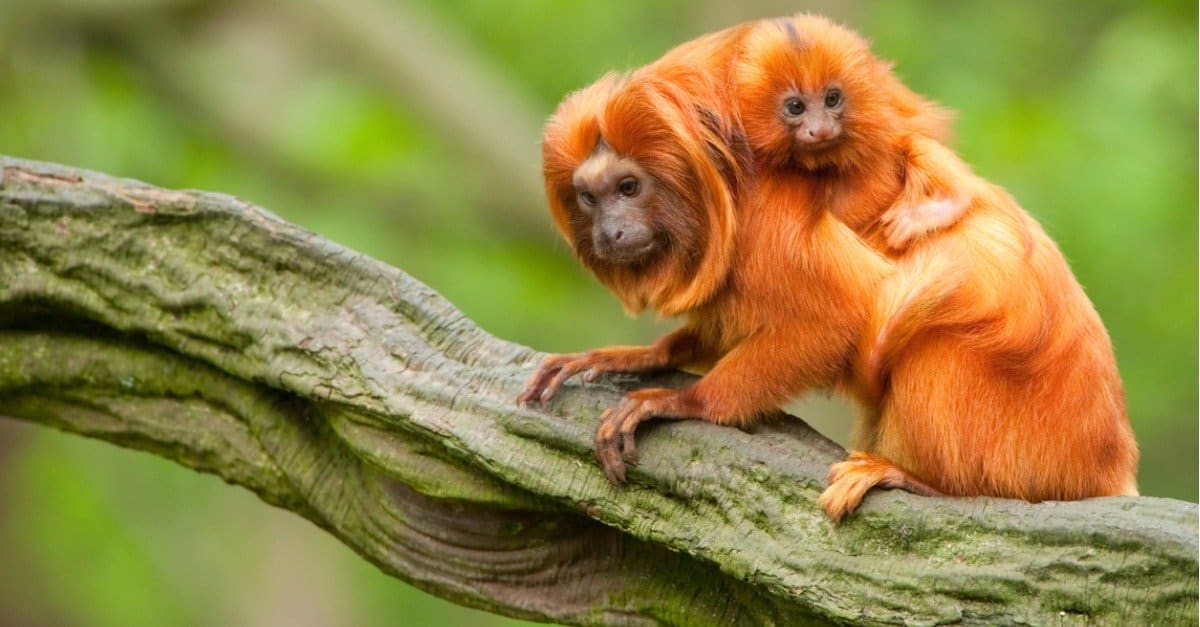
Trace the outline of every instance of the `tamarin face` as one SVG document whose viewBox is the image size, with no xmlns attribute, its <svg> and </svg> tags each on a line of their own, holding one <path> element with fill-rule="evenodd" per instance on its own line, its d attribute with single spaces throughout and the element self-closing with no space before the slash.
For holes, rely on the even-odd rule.
<svg viewBox="0 0 1200 627">
<path fill-rule="evenodd" d="M 818 16 L 803 15 L 761 22 L 747 37 L 735 72 L 738 106 L 752 151 L 760 161 L 777 168 L 797 167 L 808 170 L 851 167 L 862 162 L 864 153 L 874 146 L 884 144 L 898 114 L 884 93 L 893 82 L 887 64 L 873 57 L 865 41 L 853 32 Z"/>
<path fill-rule="evenodd" d="M 791 132 L 795 148 L 799 150 L 821 151 L 830 147 L 842 138 L 842 121 L 845 111 L 846 100 L 840 87 L 834 82 L 821 89 L 799 92 L 794 90 L 784 95 L 779 118 L 787 125 Z"/>
<path fill-rule="evenodd" d="M 575 169 L 572 179 L 577 209 L 584 227 L 590 222 L 591 249 L 600 260 L 615 264 L 631 264 L 649 262 L 663 248 L 670 237 L 668 230 L 674 220 L 661 219 L 683 209 L 634 159 L 618 155 L 602 141 L 593 153 Z M 687 233 L 676 233 L 673 240 L 686 239 Z"/>
</svg>

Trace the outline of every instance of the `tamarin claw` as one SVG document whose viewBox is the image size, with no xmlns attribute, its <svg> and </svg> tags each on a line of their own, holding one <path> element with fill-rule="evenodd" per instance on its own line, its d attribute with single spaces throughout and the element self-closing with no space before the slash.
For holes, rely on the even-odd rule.
<svg viewBox="0 0 1200 627">
<path fill-rule="evenodd" d="M 524 405 L 532 402 L 536 399 L 540 403 L 547 403 L 553 399 L 563 384 L 572 377 L 580 372 L 593 366 L 588 353 L 567 354 L 547 356 L 541 365 L 534 373 L 517 399 L 518 404 Z"/>
</svg>

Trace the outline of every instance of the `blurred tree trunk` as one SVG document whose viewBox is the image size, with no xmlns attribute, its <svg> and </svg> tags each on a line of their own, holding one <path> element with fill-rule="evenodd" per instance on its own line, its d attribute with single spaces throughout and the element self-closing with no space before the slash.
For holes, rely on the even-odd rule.
<svg viewBox="0 0 1200 627">
<path fill-rule="evenodd" d="M 642 460 L 623 489 L 608 485 L 589 455 L 594 418 L 631 379 L 569 387 L 548 413 L 516 407 L 512 401 L 539 354 L 488 335 L 433 291 L 401 272 L 314 236 L 240 200 L 215 194 L 170 191 L 50 164 L 0 159 L 0 413 L 151 452 L 255 491 L 263 500 L 308 518 L 387 572 L 453 601 L 518 617 L 584 624 L 751 624 L 935 622 L 1157 624 L 1195 623 L 1197 615 L 1197 506 L 1157 498 L 1116 498 L 1036 505 L 993 499 L 922 499 L 899 493 L 874 493 L 860 513 L 838 527 L 828 522 L 815 503 L 826 467 L 844 452 L 794 418 L 749 433 L 693 422 L 653 425 L 643 432 Z"/>
<path fill-rule="evenodd" d="M 362 207 L 387 207 L 392 214 L 403 210 L 414 190 L 372 173 L 347 181 L 348 170 L 304 158 L 297 151 L 287 117 L 278 114 L 306 93 L 314 80 L 328 79 L 331 73 L 386 95 L 398 109 L 413 110 L 461 160 L 461 169 L 472 174 L 460 183 L 473 199 L 473 218 L 500 233 L 537 238 L 553 231 L 528 199 L 542 196 L 538 138 L 547 107 L 530 99 L 521 85 L 485 57 L 454 27 L 418 3 L 377 0 L 262 0 L 251 2 L 206 2 L 202 0 L 17 0 L 0 4 L 0 53 L 34 53 L 40 63 L 59 73 L 65 56 L 81 69 L 80 49 L 91 47 L 115 51 L 150 89 L 191 124 L 208 129 L 256 168 L 264 168 L 275 180 L 308 194 L 335 194 Z"/>
</svg>

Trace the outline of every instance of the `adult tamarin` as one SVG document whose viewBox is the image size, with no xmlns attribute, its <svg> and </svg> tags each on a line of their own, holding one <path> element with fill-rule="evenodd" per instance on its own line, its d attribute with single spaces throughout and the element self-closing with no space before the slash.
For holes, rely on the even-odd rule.
<svg viewBox="0 0 1200 627">
<path fill-rule="evenodd" d="M 595 442 L 596 454 L 611 482 L 624 482 L 626 461 L 636 460 L 634 430 L 648 418 L 696 418 L 719 424 L 744 425 L 810 388 L 855 387 L 853 365 L 874 292 L 892 267 L 848 228 L 811 199 L 804 173 L 781 171 L 767 177 L 749 177 L 745 147 L 735 121 L 721 113 L 725 87 L 703 72 L 687 74 L 681 69 L 666 80 L 656 71 L 641 71 L 626 79 L 610 76 L 566 99 L 550 120 L 543 138 L 543 163 L 547 195 L 556 226 L 580 259 L 633 313 L 648 307 L 662 315 L 684 317 L 686 325 L 647 347 L 619 347 L 547 358 L 518 400 L 522 402 L 550 400 L 564 380 L 578 373 L 646 370 L 691 365 L 709 369 L 700 380 L 682 389 L 645 389 L 632 392 L 602 415 Z"/>
<path fill-rule="evenodd" d="M 831 471 L 832 486 L 822 498 L 835 519 L 853 509 L 871 486 L 901 487 L 919 493 L 988 494 L 1036 500 L 1134 492 L 1136 450 L 1128 427 L 1110 345 L 1100 322 L 1052 243 L 1002 191 L 978 180 L 946 147 L 929 140 L 945 133 L 943 114 L 902 86 L 853 34 L 826 48 L 801 38 L 815 27 L 804 18 L 744 25 L 685 44 L 648 68 L 684 92 L 683 100 L 705 97 L 712 108 L 702 118 L 719 119 L 714 111 L 744 118 L 767 191 L 785 180 L 788 192 L 762 204 L 796 219 L 836 214 L 881 250 L 900 258 L 900 272 L 880 285 L 858 364 L 866 380 L 849 381 L 850 389 L 876 389 L 875 394 L 859 394 L 867 415 L 859 431 L 859 446 L 894 459 L 857 454 Z M 655 304 L 661 313 L 689 313 L 690 325 L 647 348 L 619 348 L 551 358 L 531 381 L 521 400 L 548 399 L 565 379 L 580 372 L 656 369 L 711 359 L 724 349 L 701 345 L 699 329 L 732 320 Z M 619 468 L 621 441 L 632 452 L 632 428 L 655 410 L 655 403 L 626 400 L 637 420 L 622 420 L 630 411 L 609 412 L 597 435 L 597 453 L 608 469 Z M 848 83 L 831 99 L 828 79 L 819 89 L 805 82 L 820 74 L 796 59 L 772 57 L 815 50 L 813 58 L 870 73 L 838 75 Z M 601 109 L 600 99 L 579 96 L 564 104 L 546 131 L 549 148 L 556 121 L 589 119 L 583 101 Z M 722 369 L 723 382 L 747 382 L 745 400 L 769 398 L 754 388 L 761 370 Z M 844 295 L 871 284 L 879 267 L 869 255 L 861 273 L 846 273 L 854 283 Z M 696 279 L 666 291 L 656 279 L 654 292 L 696 294 L 708 274 L 683 274 Z M 752 322 L 770 318 L 771 302 L 744 299 Z M 733 267 L 733 277 L 756 272 L 778 278 L 777 264 Z M 690 414 L 718 422 L 737 422 L 708 409 Z M 605 281 L 620 294 L 638 283 L 638 279 L 619 281 Z M 680 402 L 663 403 L 664 417 L 678 417 Z M 781 400 L 804 390 L 802 384 L 772 394 Z M 560 230 L 564 230 L 569 210 L 554 210 Z M 827 261 L 858 262 L 834 249 Z M 758 217 L 755 202 L 746 202 L 741 215 Z M 800 323 L 777 342 L 805 334 Z M 622 297 L 636 311 L 649 302 L 635 298 Z M 736 325 L 741 308 L 724 308 Z M 758 246 L 739 231 L 738 245 Z M 688 64 L 707 72 L 686 72 Z M 847 384 L 845 372 L 834 383 Z"/>
<path fill-rule="evenodd" d="M 856 446 L 864 451 L 833 467 L 822 503 L 834 519 L 853 510 L 870 487 L 914 478 L 944 494 L 1014 497 L 1036 502 L 1135 493 L 1137 453 L 1111 343 L 1099 317 L 1052 240 L 1008 194 L 976 176 L 954 153 L 911 124 L 911 95 L 858 35 L 821 17 L 804 15 L 758 23 L 743 36 L 733 73 L 738 110 L 762 176 L 802 172 L 818 207 L 837 215 L 881 250 L 895 249 L 899 271 L 880 285 L 859 363 L 869 388 L 879 391 L 878 409 L 859 424 Z"/>
</svg>

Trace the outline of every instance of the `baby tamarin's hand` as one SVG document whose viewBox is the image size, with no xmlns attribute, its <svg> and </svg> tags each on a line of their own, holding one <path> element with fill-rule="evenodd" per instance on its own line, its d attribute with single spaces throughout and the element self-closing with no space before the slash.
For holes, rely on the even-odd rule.
<svg viewBox="0 0 1200 627">
<path fill-rule="evenodd" d="M 923 236 L 955 224 L 963 216 L 969 205 L 969 198 L 952 196 L 926 200 L 911 204 L 906 203 L 894 206 L 881 216 L 881 222 L 888 247 L 895 252 L 902 252 Z"/>
</svg>

